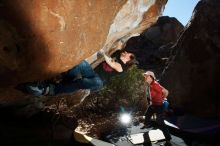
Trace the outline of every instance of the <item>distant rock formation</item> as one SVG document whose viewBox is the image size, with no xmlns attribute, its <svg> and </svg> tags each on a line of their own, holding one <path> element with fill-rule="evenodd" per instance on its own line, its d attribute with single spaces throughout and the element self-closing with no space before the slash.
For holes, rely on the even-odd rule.
<svg viewBox="0 0 220 146">
<path fill-rule="evenodd" d="M 209 117 L 216 117 L 220 118 L 220 101 L 219 103 L 220 75 L 219 65 L 220 63 L 220 28 L 219 30 L 220 23 L 219 16 L 220 18 L 220 13 L 219 9 L 220 5 L 220 1 L 216 0 L 200 0 L 196 7 L 193 14 L 191 19 L 188 23 L 182 35 L 178 41 L 172 52 L 173 57 L 170 60 L 169 66 L 165 73 L 165 76 L 163 76 L 163 84 L 167 87 L 170 92 L 170 97 L 171 103 L 177 106 L 181 107 L 190 112 L 200 116 Z"/>
<path fill-rule="evenodd" d="M 131 38 L 127 43 L 126 48 L 126 50 L 133 52 L 136 54 L 138 62 L 139 62 L 139 67 L 144 69 L 147 70 L 152 70 L 157 73 L 156 74 L 159 79 L 160 75 L 164 68 L 166 64 L 166 60 L 170 55 L 171 50 L 172 50 L 171 46 L 175 44 L 178 39 L 180 35 L 184 28 L 184 26 L 175 18 L 170 17 L 166 16 L 161 16 L 163 17 L 159 17 L 158 21 L 153 25 L 149 28 L 147 29 L 139 36 Z"/>
<path fill-rule="evenodd" d="M 148 39 L 153 43 L 158 45 L 159 46 L 165 45 L 169 43 L 175 43 L 179 37 L 180 33 L 183 31 L 184 27 L 176 18 L 167 16 L 161 16 L 156 23 L 144 32 L 144 36 Z"/>
</svg>

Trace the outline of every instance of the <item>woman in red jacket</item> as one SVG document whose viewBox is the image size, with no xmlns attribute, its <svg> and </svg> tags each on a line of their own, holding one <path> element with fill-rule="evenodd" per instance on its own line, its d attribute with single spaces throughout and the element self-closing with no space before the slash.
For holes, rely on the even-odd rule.
<svg viewBox="0 0 220 146">
<path fill-rule="evenodd" d="M 148 83 L 149 87 L 150 88 L 146 89 L 146 96 L 148 92 L 148 101 L 150 101 L 150 104 L 145 114 L 145 120 L 144 125 L 141 129 L 147 128 L 150 127 L 151 119 L 152 115 L 155 113 L 157 117 L 156 120 L 157 123 L 159 127 L 158 128 L 162 130 L 166 139 L 167 143 L 165 144 L 168 145 L 168 144 L 171 139 L 171 137 L 167 128 L 164 122 L 163 106 L 163 102 L 166 98 L 168 95 L 168 90 L 166 89 L 157 82 L 154 74 L 152 71 L 148 71 L 144 73 L 144 75 L 145 81 Z"/>
</svg>

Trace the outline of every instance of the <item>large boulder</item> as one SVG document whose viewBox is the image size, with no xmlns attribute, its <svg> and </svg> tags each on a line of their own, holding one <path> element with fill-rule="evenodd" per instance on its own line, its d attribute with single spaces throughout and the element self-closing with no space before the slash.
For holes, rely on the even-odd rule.
<svg viewBox="0 0 220 146">
<path fill-rule="evenodd" d="M 0 77 L 0 104 L 5 105 L 21 101 L 24 103 L 29 96 L 25 95 L 14 89 L 17 84 L 30 81 L 42 80 L 50 78 L 70 69 L 84 59 L 88 58 L 102 48 L 107 52 L 115 52 L 111 49 L 121 38 L 125 42 L 132 36 L 137 35 L 156 22 L 162 11 L 167 0 L 124 0 L 120 1 L 114 0 L 109 1 L 107 0 L 96 1 L 92 0 L 68 1 L 58 0 L 31 0 L 33 1 L 20 0 L 8 1 L 4 0 L 0 2 L 0 14 L 1 18 L 0 23 Z M 91 62 L 97 58 L 93 58 Z"/>
<path fill-rule="evenodd" d="M 188 23 L 182 35 L 173 50 L 169 65 L 165 75 L 163 77 L 163 84 L 167 87 L 170 92 L 170 100 L 173 105 L 181 107 L 190 112 L 196 115 L 207 117 L 220 117 L 219 87 L 220 75 L 219 67 L 220 61 L 220 30 L 219 32 L 220 20 L 218 19 L 220 16 L 219 6 L 220 8 L 220 2 L 216 0 L 201 0 L 196 6 L 191 19 Z"/>
<path fill-rule="evenodd" d="M 63 1 L 57 0 L 43 1 L 33 0 L 35 1 L 17 0 L 13 1 L 1 1 L 1 16 L 2 20 L 1 24 L 2 29 L 1 37 L 5 39 L 1 39 L 1 51 L 0 74 L 2 78 L 0 85 L 5 85 L 28 81 L 45 79 L 59 73 L 67 70 L 89 56 L 96 51 L 99 50 L 104 43 L 108 34 L 109 27 L 117 13 L 126 1 L 127 0 L 119 1 L 85 1 L 87 0 L 79 1 Z M 13 36 L 19 36 L 16 38 Z"/>
<path fill-rule="evenodd" d="M 156 21 L 166 1 L 165 0 L 161 3 L 160 1 L 104 1 L 62 1 L 58 0 L 54 1 L 36 1 L 16 0 L 14 1 L 5 1 L 1 2 L 1 7 L 2 29 L 6 32 L 2 32 L 1 37 L 5 38 L 4 42 L 1 45 L 1 66 L 0 75 L 4 77 L 0 84 L 12 84 L 16 82 L 36 80 L 42 80 L 67 70 L 71 68 L 82 60 L 90 56 L 102 48 L 110 49 L 115 42 L 125 36 L 126 38 L 142 31 Z M 10 29 L 4 27 L 5 22 Z M 19 36 L 16 38 L 12 38 L 15 36 Z"/>
</svg>

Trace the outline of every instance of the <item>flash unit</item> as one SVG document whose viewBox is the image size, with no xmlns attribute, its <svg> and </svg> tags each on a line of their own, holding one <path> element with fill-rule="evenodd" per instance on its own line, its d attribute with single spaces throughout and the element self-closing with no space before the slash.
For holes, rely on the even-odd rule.
<svg viewBox="0 0 220 146">
<path fill-rule="evenodd" d="M 125 124 L 129 124 L 131 121 L 131 115 L 127 113 L 124 113 L 120 115 L 120 119 L 121 123 Z"/>
</svg>

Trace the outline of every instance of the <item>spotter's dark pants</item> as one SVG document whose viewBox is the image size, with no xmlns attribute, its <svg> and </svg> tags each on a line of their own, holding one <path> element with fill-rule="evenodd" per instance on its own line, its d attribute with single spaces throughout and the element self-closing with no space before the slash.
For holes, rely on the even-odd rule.
<svg viewBox="0 0 220 146">
<path fill-rule="evenodd" d="M 164 122 L 163 106 L 164 105 L 150 105 L 145 113 L 145 120 L 144 124 L 146 125 L 150 123 L 151 123 L 151 118 L 154 113 L 155 113 L 157 117 L 156 119 L 157 125 L 158 123 L 158 128 L 161 129 L 164 134 L 165 137 L 167 141 L 171 140 L 171 137 L 169 131 Z"/>
</svg>

